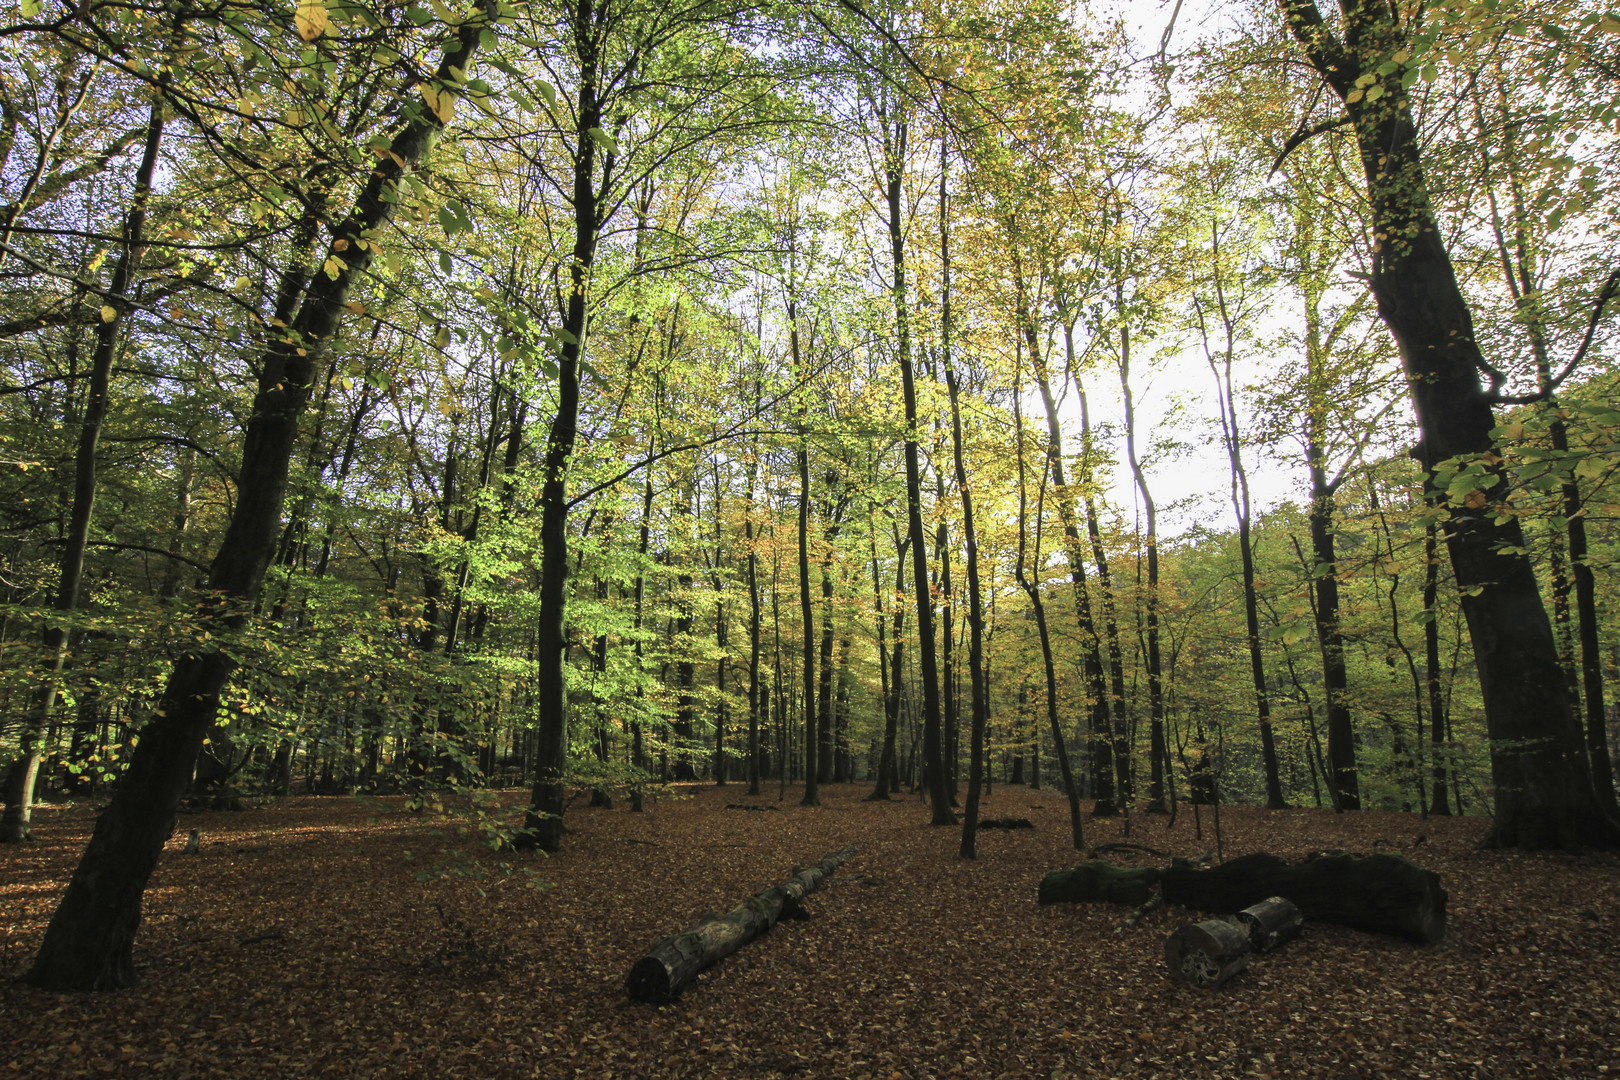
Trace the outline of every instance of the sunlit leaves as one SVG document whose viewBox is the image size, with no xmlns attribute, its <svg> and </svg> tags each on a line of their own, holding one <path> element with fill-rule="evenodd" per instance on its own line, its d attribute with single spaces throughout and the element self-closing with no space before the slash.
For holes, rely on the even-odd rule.
<svg viewBox="0 0 1620 1080">
<path fill-rule="evenodd" d="M 297 33 L 306 42 L 311 42 L 328 32 L 331 25 L 330 16 L 323 0 L 298 0 L 294 21 Z"/>
</svg>

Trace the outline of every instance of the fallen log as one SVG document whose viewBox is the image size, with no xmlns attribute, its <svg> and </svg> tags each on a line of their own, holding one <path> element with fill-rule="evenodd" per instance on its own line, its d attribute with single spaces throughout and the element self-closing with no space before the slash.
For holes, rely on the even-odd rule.
<svg viewBox="0 0 1620 1080">
<path fill-rule="evenodd" d="M 1386 853 L 1367 854 L 1321 853 L 1292 866 L 1278 856 L 1258 852 L 1206 870 L 1174 863 L 1162 873 L 1161 886 L 1167 903 L 1222 914 L 1234 913 L 1275 895 L 1289 898 L 1309 920 L 1394 936 L 1425 944 L 1436 944 L 1444 938 L 1447 894 L 1438 875 L 1398 855 Z"/>
<path fill-rule="evenodd" d="M 1071 868 L 1050 871 L 1043 877 L 1038 889 L 1038 902 L 1043 905 L 1062 902 L 1108 902 L 1137 905 L 1146 903 L 1158 883 L 1161 873 L 1159 868 L 1118 868 L 1105 860 L 1094 859 Z"/>
<path fill-rule="evenodd" d="M 1200 868 L 1188 860 L 1176 859 L 1166 868 L 1121 869 L 1099 859 L 1069 869 L 1052 871 L 1041 880 L 1039 903 L 1107 901 L 1135 905 L 1144 904 L 1157 884 L 1165 903 L 1220 914 L 1233 914 L 1276 895 L 1289 898 L 1308 919 L 1433 944 L 1444 938 L 1446 894 L 1438 875 L 1394 853 L 1359 854 L 1319 853 L 1292 867 L 1279 856 L 1256 852 L 1212 868 Z"/>
<path fill-rule="evenodd" d="M 798 917 L 803 900 L 842 864 L 857 853 L 852 845 L 822 859 L 815 866 L 799 869 L 791 879 L 753 897 L 725 915 L 708 914 L 688 931 L 666 937 L 653 944 L 631 969 L 626 980 L 626 990 L 634 1001 L 662 1005 L 674 999 L 698 974 L 768 931 L 782 918 Z"/>
</svg>

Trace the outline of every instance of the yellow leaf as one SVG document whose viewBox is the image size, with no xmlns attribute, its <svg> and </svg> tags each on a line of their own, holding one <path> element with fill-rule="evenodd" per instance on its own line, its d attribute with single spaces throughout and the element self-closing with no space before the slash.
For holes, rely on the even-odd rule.
<svg viewBox="0 0 1620 1080">
<path fill-rule="evenodd" d="M 327 274 L 330 278 L 334 279 L 343 271 L 347 269 L 347 264 L 342 260 L 334 256 L 329 256 L 325 261 L 323 265 L 323 272 Z"/>
<path fill-rule="evenodd" d="M 300 37 L 306 42 L 311 42 L 326 32 L 330 25 L 330 19 L 326 8 L 320 0 L 299 0 L 295 16 L 295 27 Z"/>
<path fill-rule="evenodd" d="M 99 312 L 102 322 L 109 323 L 113 321 L 118 317 L 118 313 L 116 309 L 108 304 L 101 307 Z"/>
<path fill-rule="evenodd" d="M 364 304 L 358 301 L 349 301 L 344 305 L 345 309 L 354 314 L 364 314 L 366 310 Z"/>
<path fill-rule="evenodd" d="M 453 119 L 455 104 L 455 93 L 447 88 L 431 81 L 420 84 L 422 95 L 426 103 L 441 123 L 447 124 Z"/>
<path fill-rule="evenodd" d="M 241 275 L 234 281 L 234 289 L 239 292 L 246 291 L 252 287 L 252 280 L 246 275 Z"/>
</svg>

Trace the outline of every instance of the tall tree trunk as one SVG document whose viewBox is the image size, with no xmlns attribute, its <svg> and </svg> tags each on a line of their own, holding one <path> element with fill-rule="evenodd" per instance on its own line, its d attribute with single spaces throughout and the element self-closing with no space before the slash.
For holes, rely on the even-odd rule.
<svg viewBox="0 0 1620 1080">
<path fill-rule="evenodd" d="M 811 494 L 810 485 L 808 432 L 808 407 L 800 347 L 796 300 L 790 296 L 787 307 L 790 349 L 795 377 L 801 384 L 797 460 L 800 492 L 797 523 L 799 587 L 802 633 L 801 659 L 805 726 L 805 788 L 800 805 L 819 806 L 819 743 L 817 726 L 816 699 L 814 613 L 810 587 L 809 523 Z"/>
<path fill-rule="evenodd" d="M 1143 506 L 1145 534 L 1146 593 L 1143 618 L 1143 636 L 1150 711 L 1150 752 L 1153 758 L 1150 775 L 1150 813 L 1163 808 L 1165 771 L 1170 765 L 1166 731 L 1159 621 L 1160 595 L 1156 504 L 1148 484 L 1145 468 L 1137 450 L 1133 391 L 1131 383 L 1131 343 L 1129 326 L 1124 323 L 1123 284 L 1116 282 L 1117 309 L 1122 320 L 1120 328 L 1119 367 L 1125 425 L 1127 460 Z"/>
<path fill-rule="evenodd" d="M 675 761 L 672 773 L 676 781 L 696 780 L 694 730 L 696 700 L 694 695 L 695 673 L 691 635 L 695 620 L 692 599 L 694 580 L 690 567 L 691 552 L 680 553 L 680 569 L 676 577 L 676 614 L 674 625 L 676 659 L 676 717 L 673 725 Z M 677 485 L 673 529 L 691 544 L 692 498 L 693 484 L 689 477 Z"/>
<path fill-rule="evenodd" d="M 1586 738 L 1597 801 L 1611 817 L 1620 818 L 1607 742 L 1601 653 L 1595 594 L 1595 583 L 1588 557 L 1585 508 L 1577 479 L 1570 473 L 1559 487 L 1565 524 L 1562 533 L 1554 532 L 1551 564 L 1554 619 L 1562 660 L 1572 675 L 1571 695 L 1584 705 Z M 1520 321 L 1529 338 L 1552 449 L 1561 456 L 1569 452 L 1568 429 L 1557 403 L 1536 256 L 1524 225 L 1527 212 L 1522 185 L 1510 153 L 1504 163 L 1509 178 L 1515 217 L 1514 241 L 1510 244 L 1505 234 L 1494 189 L 1489 192 L 1495 238 L 1502 270 Z M 1580 645 L 1580 664 L 1572 663 L 1569 629 L 1569 593 L 1575 593 L 1576 635 Z M 1614 293 L 1617 271 L 1611 274 L 1600 295 L 1606 297 Z M 1482 136 L 1485 126 L 1482 107 L 1475 101 Z M 1488 170 L 1491 163 L 1487 152 L 1484 162 Z"/>
<path fill-rule="evenodd" d="M 128 770 L 93 832 L 25 980 L 37 987 L 62 991 L 116 989 L 134 984 L 132 948 L 146 883 L 173 828 L 178 803 L 235 662 L 229 654 L 207 647 L 182 654 L 176 661 L 162 695 L 129 760 Z M 243 444 L 236 504 L 209 573 L 208 598 L 197 615 L 204 626 L 215 626 L 221 639 L 243 627 L 260 589 L 279 534 L 290 461 L 319 362 L 339 326 L 345 300 L 355 280 L 366 272 L 376 248 L 368 239 L 391 217 L 395 187 L 434 143 L 443 124 L 432 111 L 420 107 L 416 97 L 391 142 L 392 154 L 376 163 L 351 212 L 331 226 L 335 274 L 314 274 L 288 330 L 270 343 L 259 363 L 259 384 Z M 448 43 L 434 77 L 441 85 L 460 80 L 490 22 L 482 5 Z"/>
<path fill-rule="evenodd" d="M 568 569 L 566 473 L 577 436 L 580 399 L 580 363 L 587 335 L 590 280 L 602 221 L 601 197 L 595 185 L 596 160 L 604 117 L 599 99 L 601 26 L 609 21 L 593 0 L 577 0 L 568 28 L 580 66 L 574 132 L 572 203 L 574 234 L 565 296 L 559 298 L 563 314 L 556 376 L 558 403 L 547 440 L 542 469 L 540 540 L 541 546 L 536 672 L 536 761 L 531 803 L 519 845 L 556 853 L 562 846 L 568 743 L 564 667 L 567 642 L 565 615 Z"/>
<path fill-rule="evenodd" d="M 988 715 L 988 690 L 986 682 L 983 603 L 973 496 L 966 468 L 960 401 L 960 389 L 952 354 L 951 268 L 947 206 L 948 149 L 942 136 L 940 195 L 941 305 L 941 354 L 950 408 L 953 463 L 962 510 L 962 527 L 968 595 L 969 665 L 971 723 L 969 757 L 969 780 L 959 855 L 963 858 L 976 858 L 976 839 L 982 786 L 986 781 L 985 744 Z"/>
<path fill-rule="evenodd" d="M 88 387 L 75 452 L 73 496 L 69 514 L 69 524 L 59 563 L 59 578 L 53 610 L 64 619 L 77 609 L 97 485 L 97 454 L 101 431 L 108 409 L 110 374 L 120 332 L 126 321 L 125 300 L 142 256 L 145 218 L 164 128 L 162 91 L 156 91 L 149 111 L 142 158 L 137 168 L 133 197 L 124 225 L 120 254 L 106 292 L 90 366 Z M 19 757 L 6 774 L 4 789 L 5 809 L 0 818 L 0 843 L 25 841 L 31 838 L 31 810 L 43 752 L 43 742 L 59 692 L 68 656 L 66 623 L 49 622 L 42 633 L 46 669 L 32 702 L 19 739 Z"/>
<path fill-rule="evenodd" d="M 1064 322 L 1066 364 L 1076 389 L 1081 411 L 1081 451 L 1078 461 L 1077 480 L 1082 490 L 1088 540 L 1096 570 L 1096 577 L 1103 615 L 1103 638 L 1106 643 L 1113 742 L 1112 755 L 1122 805 L 1128 808 L 1133 795 L 1133 750 L 1117 612 L 1110 565 L 1103 543 L 1094 493 L 1095 483 L 1094 452 L 1087 397 L 1075 359 L 1072 322 Z M 1164 813 L 1161 765 L 1157 758 L 1150 768 L 1150 813 Z M 1157 801 L 1153 801 L 1151 776 L 1159 776 Z M 1162 750 L 1162 700 L 1159 715 L 1160 746 Z M 1154 638 L 1156 647 L 1157 630 L 1155 610 Z M 1152 731 L 1150 711 L 1150 740 Z"/>
<path fill-rule="evenodd" d="M 924 773 L 931 805 L 931 825 L 955 825 L 944 764 L 941 703 L 936 643 L 923 520 L 917 396 L 911 341 L 908 290 L 904 254 L 903 209 L 903 169 L 907 150 L 908 124 L 904 118 L 883 118 L 885 190 L 892 271 L 891 298 L 896 321 L 897 357 L 901 372 L 906 429 L 904 448 L 908 532 L 913 562 L 913 578 L 917 612 L 918 678 L 922 685 Z"/>
<path fill-rule="evenodd" d="M 1576 718 L 1517 515 L 1499 513 L 1505 487 L 1494 445 L 1492 397 L 1479 378 L 1487 368 L 1428 194 L 1410 102 L 1398 73 L 1385 80 L 1377 73 L 1377 59 L 1408 46 L 1396 11 L 1382 2 L 1346 6 L 1340 36 L 1327 26 L 1312 0 L 1283 0 L 1286 21 L 1309 61 L 1339 97 L 1355 130 L 1378 238 L 1370 283 L 1378 308 L 1399 347 L 1423 437 L 1416 451 L 1432 484 L 1441 489 L 1449 520 L 1447 543 L 1474 649 L 1490 739 L 1497 815 L 1487 843 L 1503 847 L 1620 846 L 1620 823 L 1596 795 L 1587 743 Z M 1486 462 L 1488 487 L 1459 490 L 1451 499 L 1452 473 L 1435 476 L 1442 463 L 1455 459 Z M 1373 101 L 1366 92 L 1371 85 L 1382 91 Z"/>
<path fill-rule="evenodd" d="M 745 543 L 747 550 L 747 578 L 750 604 L 749 627 L 749 719 L 746 772 L 749 796 L 760 795 L 760 713 L 763 703 L 760 691 L 761 635 L 761 609 L 758 582 L 758 555 L 755 542 L 754 516 L 754 493 L 758 467 L 758 441 L 756 435 L 753 451 L 749 459 L 744 524 Z M 755 398 L 759 399 L 759 385 L 756 379 Z"/>
<path fill-rule="evenodd" d="M 1101 640 L 1095 626 L 1072 493 L 1066 481 L 1063 463 L 1061 428 L 1047 363 L 1023 289 L 1023 274 L 1014 257 L 1019 299 L 1018 313 L 1046 415 L 1047 436 L 1046 457 L 1063 528 L 1065 553 L 1068 559 L 1082 649 L 1090 720 L 1093 777 L 1095 790 L 1094 816 L 1109 816 L 1120 812 L 1124 793 L 1117 790 L 1114 751 L 1116 737 L 1101 653 Z"/>
<path fill-rule="evenodd" d="M 1221 413 L 1222 434 L 1230 469 L 1230 497 L 1237 523 L 1247 642 L 1261 747 L 1268 809 L 1282 809 L 1287 805 L 1281 790 L 1279 765 L 1270 715 L 1270 699 L 1260 636 L 1249 482 L 1241 454 L 1242 442 L 1231 370 L 1236 344 L 1235 324 L 1227 304 L 1219 268 L 1219 225 L 1211 223 L 1212 251 L 1217 266 L 1213 276 L 1217 310 L 1225 336 L 1218 361 L 1204 318 L 1202 305 L 1198 305 L 1198 317 L 1208 363 L 1216 381 Z"/>
<path fill-rule="evenodd" d="M 1425 666 L 1425 684 L 1429 708 L 1431 759 L 1432 769 L 1431 813 L 1440 816 L 1451 816 L 1452 810 L 1447 795 L 1448 773 L 1451 765 L 1452 751 L 1447 734 L 1445 699 L 1442 691 L 1438 601 L 1439 579 L 1438 527 L 1430 520 L 1425 529 L 1424 557 L 1425 565 L 1423 600 L 1426 617 L 1424 624 Z"/>
<path fill-rule="evenodd" d="M 1043 469 L 1035 515 L 1036 537 L 1033 564 L 1037 569 L 1032 577 L 1025 574 L 1027 489 L 1024 462 L 1024 438 L 1020 401 L 1022 394 L 1022 385 L 1015 385 L 1014 399 L 1015 427 L 1019 481 L 1019 534 L 1015 578 L 1030 600 L 1037 628 L 1045 675 L 1047 712 L 1060 771 L 1069 805 L 1072 843 L 1075 850 L 1085 851 L 1084 834 L 1079 792 L 1069 760 L 1062 726 L 1058 713 L 1055 664 L 1040 586 L 1039 568 L 1042 563 L 1040 548 L 1040 532 L 1044 511 L 1045 478 L 1049 470 Z M 1038 756 L 1039 736 L 1034 742 Z M 1038 778 L 1031 786 L 1038 787 Z"/>
</svg>

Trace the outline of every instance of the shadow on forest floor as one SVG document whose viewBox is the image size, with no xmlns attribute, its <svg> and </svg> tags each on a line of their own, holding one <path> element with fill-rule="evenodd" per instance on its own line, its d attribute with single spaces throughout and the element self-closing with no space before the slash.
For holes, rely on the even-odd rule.
<svg viewBox="0 0 1620 1080">
<path fill-rule="evenodd" d="M 1620 1070 L 1620 861 L 1610 856 L 1478 852 L 1485 819 L 1429 820 L 1396 813 L 1224 808 L 1224 853 L 1395 850 L 1439 872 L 1450 894 L 1448 939 L 1431 949 L 1320 924 L 1216 993 L 1171 983 L 1161 962 L 1164 935 L 1197 915 L 1171 907 L 1153 911 L 1138 929 L 1115 934 L 1125 908 L 1035 904 L 1041 873 L 1082 859 L 1069 845 L 1066 800 L 1053 793 L 997 786 L 983 814 L 1031 819 L 1034 829 L 982 832 L 976 862 L 957 859 L 958 831 L 932 828 L 916 798 L 868 804 L 866 785 L 823 786 L 821 808 L 801 808 L 791 787 L 779 813 L 727 813 L 743 788 L 697 785 L 638 814 L 573 804 L 565 850 L 553 859 L 501 853 L 402 810 L 398 799 L 292 798 L 243 812 L 185 815 L 153 878 L 135 957 L 143 986 L 120 994 L 55 997 L 8 983 L 0 988 L 0 1076 L 339 1077 L 949 1077 L 1282 1077 L 1591 1078 Z M 812 920 L 784 924 L 715 967 L 669 1007 L 633 1005 L 622 990 L 625 973 L 647 945 L 713 909 L 721 912 L 850 842 L 860 853 L 808 900 Z M 0 850 L 0 975 L 24 971 L 92 823 L 88 807 L 38 813 L 35 844 Z M 1130 841 L 1192 857 L 1213 845 L 1207 810 L 1202 840 L 1185 805 L 1176 824 L 1136 815 Z M 1086 819 L 1088 845 L 1125 841 L 1122 821 Z M 200 830 L 200 854 L 182 853 L 188 829 Z"/>
</svg>

